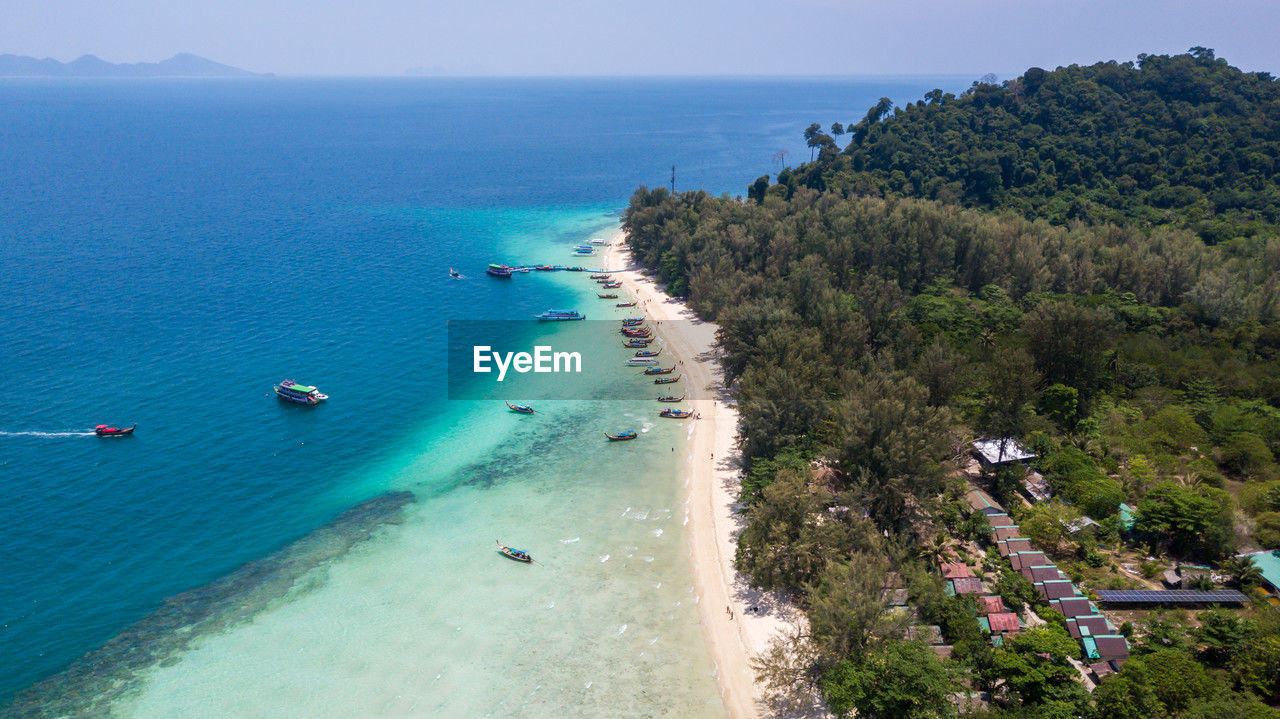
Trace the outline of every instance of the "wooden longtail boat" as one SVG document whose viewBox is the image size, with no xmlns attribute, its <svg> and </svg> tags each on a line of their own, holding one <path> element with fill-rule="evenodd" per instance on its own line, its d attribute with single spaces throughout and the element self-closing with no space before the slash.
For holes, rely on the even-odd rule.
<svg viewBox="0 0 1280 719">
<path fill-rule="evenodd" d="M 621 321 L 623 327 L 633 327 L 637 326 L 642 325 L 645 320 L 642 316 L 638 318 L 626 318 Z"/>
<path fill-rule="evenodd" d="M 661 354 L 661 348 L 655 350 L 640 350 L 635 353 L 634 357 L 656 357 Z"/>
<path fill-rule="evenodd" d="M 661 417 L 682 419 L 690 417 L 692 414 L 692 410 L 682 410 L 670 408 L 665 408 L 660 413 Z"/>
<path fill-rule="evenodd" d="M 532 558 L 527 552 L 504 545 L 499 541 L 495 540 L 498 544 L 499 550 L 502 554 L 514 560 L 526 563 L 532 563 Z"/>
<path fill-rule="evenodd" d="M 614 306 L 619 307 L 632 307 L 636 305 L 636 301 L 632 301 L 628 302 L 622 303 L 618 303 Z"/>
<path fill-rule="evenodd" d="M 651 337 L 649 338 L 633 338 L 623 341 L 623 346 L 631 348 L 642 347 L 646 347 L 655 340 Z"/>
<path fill-rule="evenodd" d="M 505 402 L 509 409 L 516 412 L 526 414 L 532 414 L 536 411 L 531 407 L 527 405 L 513 404 L 509 402 Z"/>
<path fill-rule="evenodd" d="M 605 294 L 597 293 L 598 298 L 605 299 L 617 299 L 619 295 L 615 294 Z"/>
<path fill-rule="evenodd" d="M 676 366 L 674 365 L 665 369 L 658 367 L 651 367 L 644 370 L 645 375 L 662 375 L 671 374 L 674 370 Z"/>
<path fill-rule="evenodd" d="M 98 437 L 112 437 L 131 436 L 136 428 L 136 424 L 127 428 L 110 427 L 106 425 L 96 425 L 94 432 Z"/>
<path fill-rule="evenodd" d="M 681 402 L 685 399 L 685 395 L 681 395 L 680 397 L 676 397 L 671 395 L 662 395 L 657 398 L 657 401 L 662 402 L 676 403 Z"/>
<path fill-rule="evenodd" d="M 590 279 L 596 280 L 603 279 L 609 279 L 609 273 L 599 273 L 590 275 Z"/>
<path fill-rule="evenodd" d="M 607 289 L 612 289 L 621 287 L 621 282 L 606 282 L 602 285 Z"/>
<path fill-rule="evenodd" d="M 629 430 L 615 434 L 611 434 L 607 432 L 604 433 L 607 438 L 612 441 L 623 441 L 636 439 L 638 436 L 637 432 L 633 430 Z"/>
<path fill-rule="evenodd" d="M 667 384 L 679 382 L 682 376 L 676 376 L 674 377 L 660 377 L 654 380 L 654 384 Z"/>
</svg>

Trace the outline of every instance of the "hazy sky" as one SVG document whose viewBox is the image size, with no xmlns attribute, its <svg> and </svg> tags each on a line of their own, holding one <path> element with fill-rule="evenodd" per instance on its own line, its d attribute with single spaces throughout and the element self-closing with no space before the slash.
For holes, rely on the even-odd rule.
<svg viewBox="0 0 1280 719">
<path fill-rule="evenodd" d="M 114 62 L 154 61 L 185 51 L 255 71 L 295 75 L 399 75 L 412 66 L 449 74 L 549 75 L 720 74 L 860 74 L 1015 73 L 1035 64 L 1047 68 L 1102 59 L 1132 59 L 1139 53 L 1174 53 L 1203 44 L 1243 69 L 1280 72 L 1280 3 L 1275 0 L 1150 1 L 1094 0 L 464 0 L 450 3 L 429 0 L 0 0 L 0 51 L 68 61 L 88 52 Z"/>
</svg>

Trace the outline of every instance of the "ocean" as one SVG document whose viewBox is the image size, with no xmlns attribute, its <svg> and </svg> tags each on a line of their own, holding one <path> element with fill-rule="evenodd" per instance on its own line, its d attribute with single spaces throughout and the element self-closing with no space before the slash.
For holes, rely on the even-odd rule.
<svg viewBox="0 0 1280 719">
<path fill-rule="evenodd" d="M 89 81 L 3 80 L 0 90 L 0 716 L 72 713 L 125 716 L 723 716 L 713 666 L 703 645 L 684 540 L 680 422 L 657 423 L 654 402 L 545 401 L 536 416 L 515 415 L 493 401 L 447 399 L 446 322 L 523 319 L 549 307 L 579 308 L 605 319 L 591 283 L 575 272 L 531 273 L 503 281 L 484 276 L 488 262 L 577 264 L 572 245 L 612 233 L 631 192 L 639 185 L 676 187 L 739 195 L 755 177 L 808 158 L 801 132 L 810 122 L 857 121 L 881 95 L 906 102 L 933 88 L 964 89 L 967 77 L 813 79 L 333 79 Z M 312 409 L 279 402 L 270 387 L 287 376 L 319 387 L 332 399 Z M 527 548 L 540 562 L 521 566 L 495 553 L 494 539 Z M 138 424 L 136 437 L 107 440 L 91 435 L 94 424 Z M 641 429 L 642 440 L 610 445 L 600 430 Z"/>
</svg>

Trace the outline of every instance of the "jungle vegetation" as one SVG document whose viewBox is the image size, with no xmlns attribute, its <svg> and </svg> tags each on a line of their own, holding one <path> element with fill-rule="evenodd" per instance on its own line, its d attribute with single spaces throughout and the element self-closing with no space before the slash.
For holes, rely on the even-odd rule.
<svg viewBox="0 0 1280 719">
<path fill-rule="evenodd" d="M 1275 608 L 1175 625 L 1170 643 L 1141 640 L 1166 630 L 1163 625 L 1137 627 L 1133 660 L 1090 697 L 1067 662 L 1080 647 L 1054 622 L 993 648 L 964 600 L 941 594 L 934 536 L 983 537 L 986 532 L 961 510 L 959 481 L 947 472 L 976 437 L 1015 437 L 1030 448 L 1056 499 L 1023 510 L 1017 518 L 1036 544 L 1095 568 L 1106 563 L 1102 550 L 1128 547 L 1174 559 L 1221 565 L 1246 589 L 1259 578 L 1231 555 L 1246 547 L 1280 548 L 1280 187 L 1280 86 L 1267 74 L 1240 72 L 1202 47 L 1182 56 L 1141 56 L 1137 62 L 1030 71 L 1003 84 L 979 83 L 959 97 L 936 91 L 901 109 L 884 100 L 853 125 L 805 131 L 817 159 L 752 183 L 745 198 L 639 187 L 623 217 L 630 250 L 675 295 L 718 325 L 724 371 L 738 402 L 748 524 L 739 539 L 738 565 L 758 587 L 791 593 L 811 615 L 803 665 L 777 682 L 810 681 L 840 715 L 912 717 L 954 716 L 956 692 L 999 688 L 991 717 L 1278 715 L 1263 703 L 1280 701 L 1280 623 Z M 923 622 L 940 625 L 954 655 L 946 661 L 904 637 L 881 595 L 893 575 L 907 587 Z M 1013 573 L 995 588 L 1010 606 L 1035 605 L 1039 597 Z M 1018 477 L 995 475 L 997 497 L 1018 492 Z M 1063 529 L 1086 514 L 1100 525 L 1078 535 Z M 1126 532 L 1117 519 L 1122 502 L 1134 508 L 1136 523 Z"/>
</svg>

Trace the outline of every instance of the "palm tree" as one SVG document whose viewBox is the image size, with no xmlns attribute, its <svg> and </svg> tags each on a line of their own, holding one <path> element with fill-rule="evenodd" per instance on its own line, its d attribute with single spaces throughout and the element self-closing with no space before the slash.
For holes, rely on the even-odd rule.
<svg viewBox="0 0 1280 719">
<path fill-rule="evenodd" d="M 1220 565 L 1220 569 L 1231 577 L 1230 583 L 1240 589 L 1244 589 L 1262 585 L 1264 578 L 1261 569 L 1254 564 L 1252 557 L 1248 556 L 1236 556 L 1225 559 Z"/>
</svg>

